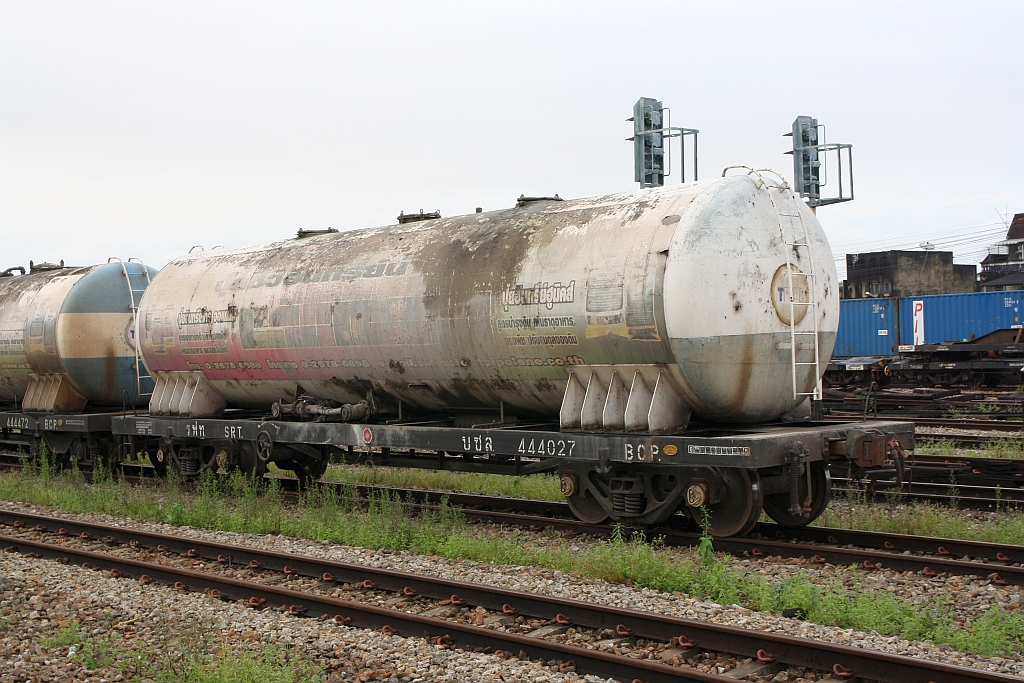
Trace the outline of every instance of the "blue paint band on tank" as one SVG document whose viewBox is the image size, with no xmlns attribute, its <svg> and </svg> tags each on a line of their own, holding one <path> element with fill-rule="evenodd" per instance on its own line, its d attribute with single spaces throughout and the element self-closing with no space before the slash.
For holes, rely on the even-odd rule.
<svg viewBox="0 0 1024 683">
<path fill-rule="evenodd" d="M 72 325 L 90 338 L 88 344 L 71 344 L 66 339 L 62 353 L 62 361 L 68 376 L 93 405 L 120 405 L 125 402 L 139 404 L 140 395 L 152 392 L 153 383 L 140 359 L 141 379 L 136 376 L 135 334 L 132 304 L 138 305 L 148 284 L 147 271 L 150 279 L 158 272 L 137 262 L 115 262 L 99 266 L 80 280 L 67 295 L 60 309 L 61 325 Z"/>
<path fill-rule="evenodd" d="M 134 365 L 135 361 L 135 356 L 111 358 L 64 358 L 64 365 L 76 384 L 92 401 L 105 405 L 119 406 L 123 399 L 127 398 L 127 408 L 133 404 L 137 407 L 142 407 L 137 389 Z M 143 376 L 140 382 L 143 395 L 152 393 L 154 382 L 150 377 Z"/>
<path fill-rule="evenodd" d="M 99 313 L 131 311 L 131 297 L 120 263 L 110 263 L 97 268 L 83 278 L 72 290 L 67 297 L 61 309 L 61 313 Z M 128 262 L 124 264 L 132 281 L 132 286 L 137 290 L 145 288 L 146 281 L 142 271 L 143 266 L 135 262 Z M 158 270 L 146 267 L 152 279 Z M 135 305 L 139 304 L 141 293 L 136 293 Z"/>
</svg>

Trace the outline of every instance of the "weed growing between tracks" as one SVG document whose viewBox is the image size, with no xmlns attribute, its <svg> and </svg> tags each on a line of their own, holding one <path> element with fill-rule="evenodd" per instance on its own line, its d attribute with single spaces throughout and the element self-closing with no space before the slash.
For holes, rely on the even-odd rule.
<svg viewBox="0 0 1024 683">
<path fill-rule="evenodd" d="M 419 488 L 492 495 L 498 495 L 529 499 L 561 501 L 565 499 L 560 492 L 558 476 L 551 474 L 538 474 L 527 476 L 514 476 L 465 472 L 422 470 L 407 468 L 372 467 L 345 465 L 330 465 L 323 477 L 325 481 L 357 483 L 408 488 Z M 280 471 L 285 476 L 292 476 L 290 472 Z"/>
<path fill-rule="evenodd" d="M 817 526 L 833 527 L 869 531 L 1018 545 L 1024 545 L 1024 514 L 1017 511 L 995 512 L 984 512 L 960 510 L 925 503 L 899 504 L 898 495 L 887 505 L 872 505 L 855 493 L 848 496 L 836 496 L 828 508 L 813 524 Z"/>
<path fill-rule="evenodd" d="M 252 534 L 276 534 L 383 550 L 393 550 L 517 566 L 540 566 L 573 574 L 669 592 L 682 592 L 726 605 L 733 604 L 776 613 L 799 607 L 811 622 L 949 644 L 959 650 L 986 655 L 1006 655 L 1024 652 L 1024 622 L 1019 615 L 993 606 L 969 626 L 957 623 L 955 612 L 938 600 L 922 605 L 870 585 L 815 581 L 808 572 L 779 581 L 755 572 L 735 558 L 714 553 L 708 542 L 701 551 L 680 551 L 637 536 L 627 537 L 620 531 L 605 543 L 562 538 L 542 547 L 524 539 L 532 538 L 517 528 L 497 533 L 465 523 L 461 510 L 443 505 L 414 518 L 400 501 L 381 496 L 363 508 L 353 494 L 339 498 L 331 487 L 315 487 L 303 494 L 297 505 L 287 503 L 273 481 L 267 486 L 254 485 L 240 476 L 204 478 L 190 491 L 172 479 L 153 487 L 134 486 L 99 472 L 89 486 L 77 472 L 58 474 L 43 469 L 0 475 L 0 498 L 78 512 L 98 512 L 150 521 Z M 197 659 L 196 672 L 209 670 Z M 220 681 L 216 678 L 185 678 L 198 681 Z"/>
<path fill-rule="evenodd" d="M 1007 435 L 985 443 L 976 448 L 968 448 L 958 447 L 953 440 L 939 437 L 930 437 L 922 438 L 915 448 L 915 453 L 923 455 L 935 455 L 953 457 L 966 457 L 1008 459 L 1024 459 L 1024 436 L 1012 434 Z"/>
<path fill-rule="evenodd" d="M 854 529 L 1024 545 L 1024 514 L 1014 511 L 999 513 L 964 511 L 922 503 L 900 504 L 899 494 L 895 494 L 887 505 L 872 505 L 863 497 L 842 498 L 837 491 L 833 503 L 815 525 Z M 541 474 L 524 477 L 380 467 L 333 465 L 326 470 L 325 481 L 361 483 L 385 486 L 408 487 L 508 496 L 538 500 L 564 500 L 558 489 L 558 478 L 553 475 Z M 1024 448 L 1020 439 L 1010 438 L 987 445 L 985 449 L 1003 448 L 1004 457 L 1009 457 L 1008 448 Z M 932 442 L 936 454 L 955 455 L 956 450 L 950 441 Z M 291 476 L 290 472 L 276 471 L 278 475 Z M 765 514 L 761 521 L 771 521 Z M 1019 451 L 1016 457 L 1023 457 Z"/>
<path fill-rule="evenodd" d="M 55 628 L 53 634 L 39 642 L 42 648 L 55 651 L 55 656 L 77 660 L 87 671 L 113 676 L 119 672 L 123 676 L 145 678 L 156 683 L 234 683 L 240 681 L 257 681 L 261 683 L 312 683 L 324 680 L 317 673 L 321 667 L 301 656 L 290 656 L 285 648 L 278 646 L 261 646 L 257 651 L 227 650 L 207 633 L 212 629 L 192 626 L 179 633 L 173 629 L 158 638 L 159 643 L 127 638 L 113 630 L 101 635 L 95 635 L 74 621 L 67 626 Z"/>
</svg>

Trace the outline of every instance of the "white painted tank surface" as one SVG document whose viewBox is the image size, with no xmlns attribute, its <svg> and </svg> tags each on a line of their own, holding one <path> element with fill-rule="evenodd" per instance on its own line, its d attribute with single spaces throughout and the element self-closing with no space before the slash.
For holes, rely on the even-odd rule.
<svg viewBox="0 0 1024 683">
<path fill-rule="evenodd" d="M 757 175 L 737 176 L 573 201 L 538 200 L 507 210 L 302 238 L 244 248 L 193 253 L 169 263 L 149 287 L 140 310 L 142 353 L 159 382 L 186 372 L 235 406 L 267 409 L 274 400 L 291 400 L 300 393 L 344 403 L 360 402 L 372 390 L 379 409 L 394 410 L 398 404 L 427 410 L 499 408 L 520 414 L 558 415 L 570 373 L 592 368 L 659 369 L 692 413 L 714 420 L 745 423 L 771 420 L 795 407 L 789 317 L 794 313 L 798 331 L 819 329 L 820 374 L 830 356 L 838 323 L 838 289 L 831 251 L 816 216 L 785 187 Z M 815 365 L 797 366 L 798 391 L 811 391 L 815 383 Z M 813 361 L 813 335 L 798 336 L 798 361 Z M 790 308 L 787 263 L 793 264 L 795 305 Z M 214 408 L 192 407 L 196 417 Z M 786 246 L 806 239 L 809 247 Z"/>
</svg>

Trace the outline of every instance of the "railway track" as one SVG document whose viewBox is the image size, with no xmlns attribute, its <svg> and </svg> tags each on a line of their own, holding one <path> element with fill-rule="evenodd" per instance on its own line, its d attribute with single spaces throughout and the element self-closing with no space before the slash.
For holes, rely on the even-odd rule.
<svg viewBox="0 0 1024 683">
<path fill-rule="evenodd" d="M 157 582 L 184 591 L 202 591 L 215 600 L 240 600 L 256 609 L 278 608 L 297 614 L 400 635 L 425 637 L 439 646 L 473 648 L 489 652 L 514 653 L 559 664 L 559 668 L 641 682 L 696 681 L 720 682 L 754 676 L 766 681 L 783 665 L 819 672 L 824 680 L 869 680 L 897 683 L 1011 681 L 1017 677 L 812 640 L 564 599 L 544 595 L 363 566 L 64 519 L 17 513 L 3 513 L 4 533 L 0 537 L 4 550 L 69 563 L 146 583 Z M 695 660 L 717 651 L 737 658 L 737 664 L 723 675 L 704 673 L 691 667 Z M 580 635 L 570 644 L 550 640 L 571 630 Z M 464 619 L 471 608 L 475 624 Z"/>
<path fill-rule="evenodd" d="M 868 532 L 822 527 L 788 528 L 772 523 L 759 523 L 749 537 L 714 540 L 716 550 L 749 557 L 772 556 L 809 559 L 810 563 L 856 565 L 868 571 L 878 568 L 916 572 L 928 577 L 940 574 L 986 576 L 996 584 L 1024 585 L 1024 549 L 1014 546 Z M 574 534 L 610 536 L 616 527 L 605 524 L 589 524 L 576 520 L 566 502 L 528 499 L 412 488 L 337 483 L 333 485 L 338 495 L 356 495 L 364 501 L 383 496 L 402 501 L 414 509 L 435 507 L 443 503 L 461 508 L 470 524 L 483 522 L 523 527 L 538 531 L 549 528 Z M 949 485 L 907 484 L 911 491 L 898 494 L 903 497 L 959 496 L 958 501 L 1005 506 L 1024 501 L 1019 490 L 1008 490 L 1002 499 L 983 498 L 988 488 L 960 486 L 955 493 L 942 493 Z M 641 531 L 672 546 L 690 547 L 700 544 L 701 536 L 686 516 L 678 515 L 665 526 Z M 275 480 L 284 491 L 297 490 L 297 481 L 288 477 Z M 0 521 L 13 525 L 17 518 L 0 512 Z M 139 466 L 128 466 L 139 481 L 152 479 L 135 471 Z"/>
<path fill-rule="evenodd" d="M 1021 437 L 1014 434 L 1002 434 L 998 435 L 933 433 L 917 433 L 915 437 L 919 445 L 922 441 L 947 442 L 956 447 L 972 449 L 981 448 L 995 444 L 1011 444 L 1022 445 Z M 1024 450 L 1021 455 L 1024 456 Z"/>
<path fill-rule="evenodd" d="M 991 431 L 996 432 L 1024 432 L 1024 422 L 1019 419 L 997 419 L 991 418 L 983 419 L 924 416 L 902 413 L 898 415 L 884 414 L 870 415 L 871 420 L 900 422 L 911 421 L 920 426 L 929 426 Z M 827 422 L 848 423 L 863 416 L 859 413 L 839 414 L 834 412 L 822 418 Z"/>
<path fill-rule="evenodd" d="M 826 527 L 785 528 L 771 523 L 759 523 L 749 537 L 714 539 L 715 550 L 740 556 L 758 558 L 768 557 L 803 558 L 814 564 L 856 565 L 866 571 L 885 569 L 903 572 L 909 571 L 933 578 L 941 574 L 986 577 L 997 585 L 1024 585 L 1024 548 L 1019 546 L 970 542 L 947 539 L 856 531 Z M 492 511 L 466 510 L 469 521 L 521 526 L 537 531 L 550 528 L 571 533 L 604 536 L 613 534 L 615 528 L 608 525 L 591 525 L 571 519 Z M 701 533 L 663 527 L 644 531 L 648 536 L 657 538 L 667 546 L 694 547 L 701 543 Z"/>
<path fill-rule="evenodd" d="M 986 576 L 996 584 L 1024 585 L 1024 548 L 1016 546 L 867 532 L 824 527 L 787 528 L 773 523 L 759 523 L 751 535 L 745 538 L 715 539 L 715 550 L 748 557 L 777 556 L 787 558 L 803 558 L 818 564 L 856 565 L 868 571 L 878 568 L 916 572 L 928 577 L 940 574 Z M 588 524 L 574 519 L 567 503 L 453 492 L 360 485 L 339 485 L 339 491 L 355 492 L 363 499 L 384 495 L 402 500 L 415 508 L 435 507 L 443 502 L 463 509 L 468 522 L 517 526 L 537 531 L 550 528 L 575 534 L 610 536 L 616 527 L 605 524 Z M 681 515 L 674 525 L 641 531 L 671 546 L 688 547 L 699 545 L 702 536 Z M 20 519 L 24 525 L 32 522 L 31 516 L 0 512 L 0 521 L 9 525 Z"/>
</svg>

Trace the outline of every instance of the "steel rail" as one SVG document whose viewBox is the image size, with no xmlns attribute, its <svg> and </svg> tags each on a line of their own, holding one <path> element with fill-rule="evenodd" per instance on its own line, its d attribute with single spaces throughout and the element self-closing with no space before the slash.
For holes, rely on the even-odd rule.
<svg viewBox="0 0 1024 683">
<path fill-rule="evenodd" d="M 179 537 L 49 518 L 70 531 L 70 525 L 138 543 L 141 539 L 190 556 L 210 557 L 231 553 L 231 563 L 257 561 L 264 568 L 323 578 L 327 572 L 333 581 L 359 582 L 369 580 L 377 587 L 399 592 L 408 587 L 427 597 L 448 598 L 454 594 L 468 603 L 499 611 L 509 604 L 521 613 L 553 619 L 560 613 L 580 627 L 614 630 L 623 625 L 633 636 L 662 641 L 679 634 L 699 648 L 752 657 L 765 650 L 779 662 L 828 672 L 838 666 L 857 677 L 893 683 L 940 683 L 1020 680 L 1011 676 L 818 641 L 612 607 L 463 582 L 228 545 L 196 541 Z M 30 552 L 52 559 L 60 558 L 138 578 L 143 574 L 169 585 L 182 583 L 191 590 L 217 591 L 225 598 L 247 600 L 253 597 L 282 606 L 300 605 L 306 614 L 351 617 L 353 625 L 368 628 L 390 626 L 400 633 L 425 637 L 448 637 L 465 646 L 493 646 L 498 640 L 507 651 L 511 645 L 537 658 L 575 661 L 578 671 L 632 680 L 639 670 L 644 681 L 721 681 L 730 679 L 644 660 L 640 660 L 432 618 L 266 585 L 35 541 L 0 534 L 0 544 L 7 550 Z"/>
<path fill-rule="evenodd" d="M 920 425 L 995 431 L 1006 431 L 1017 432 L 1024 431 L 1024 422 L 1017 418 L 1013 418 L 1017 421 L 991 419 L 975 420 L 929 417 L 916 417 L 912 415 L 888 415 L 880 414 L 876 416 L 871 414 L 871 420 L 885 421 L 910 422 Z M 834 414 L 823 417 L 825 422 L 839 422 L 855 424 L 850 418 L 854 415 L 841 415 Z"/>
<path fill-rule="evenodd" d="M 1017 437 L 1009 436 L 985 435 L 953 434 L 922 432 L 924 433 L 915 433 L 915 440 L 919 445 L 921 441 L 926 440 L 940 442 L 948 442 L 956 446 L 964 448 L 973 447 L 978 447 L 1011 439 Z M 915 458 L 928 457 L 934 458 L 943 457 L 973 457 L 971 456 L 924 456 L 916 453 Z"/>
<path fill-rule="evenodd" d="M 1024 563 L 1024 546 L 901 534 L 822 527 L 783 528 L 775 524 L 759 523 L 752 532 L 769 538 L 773 536 L 801 541 L 836 545 L 845 544 L 885 549 L 893 553 L 901 553 L 905 551 L 919 552 L 937 556 L 966 556 L 999 562 Z M 981 565 L 988 567 L 998 567 L 998 565 Z"/>
<path fill-rule="evenodd" d="M 445 642 L 471 648 L 496 646 L 505 651 L 521 651 L 535 659 L 573 662 L 577 671 L 628 680 L 639 679 L 653 683 L 674 683 L 681 680 L 720 683 L 730 679 L 687 669 L 529 637 L 315 594 L 163 565 L 1 535 L 0 542 L 6 552 L 22 552 L 45 558 L 109 571 L 116 576 L 160 583 L 183 591 L 200 592 L 223 600 L 246 601 L 250 604 L 286 607 L 292 614 L 335 619 L 359 628 L 379 630 L 398 635 L 426 638 L 440 645 Z M 1007 678 L 983 679 L 965 679 L 961 677 L 947 680 L 1003 681 Z M 920 677 L 902 680 L 926 680 Z"/>
<path fill-rule="evenodd" d="M 1024 567 L 1001 564 L 997 566 L 973 561 L 966 561 L 938 555 L 932 556 L 905 555 L 901 553 L 882 550 L 843 548 L 832 545 L 804 545 L 782 540 L 739 538 L 714 539 L 714 550 L 747 556 L 761 557 L 808 558 L 815 564 L 856 565 L 863 569 L 870 570 L 883 568 L 903 572 L 918 572 L 930 577 L 943 573 L 955 575 L 987 576 L 996 584 L 1024 585 Z M 700 541 L 700 534 L 667 531 L 657 534 L 669 545 L 697 545 Z"/>
<path fill-rule="evenodd" d="M 1024 584 L 1024 566 L 1011 566 L 1006 563 L 1024 563 L 1024 550 L 1015 546 L 926 537 L 919 537 L 821 527 L 788 528 L 768 523 L 759 523 L 756 531 L 763 539 L 739 538 L 715 539 L 715 550 L 746 556 L 772 556 L 817 559 L 827 563 L 843 565 L 857 564 L 861 568 L 882 567 L 898 571 L 946 573 L 956 575 L 990 576 L 996 583 Z M 428 490 L 364 485 L 343 485 L 353 488 L 362 496 L 385 493 L 422 505 L 434 505 L 445 499 L 451 504 L 462 507 L 469 522 L 486 521 L 541 530 L 550 527 L 560 531 L 606 536 L 616 530 L 609 524 L 592 525 L 573 519 L 566 503 Z M 700 544 L 700 533 L 664 527 L 637 531 L 663 539 L 667 545 L 690 547 Z M 9 524 L 19 518 L 28 526 L 45 523 L 45 519 L 22 513 L 0 512 L 0 521 Z M 964 555 L 1000 564 L 986 564 L 980 561 L 955 559 Z M 837 548 L 838 544 L 862 545 L 861 549 Z M 789 539 L 822 544 L 811 545 L 793 544 Z M 906 550 L 924 553 L 928 556 L 899 554 Z M 837 543 L 829 543 L 829 537 L 840 539 Z M 772 540 L 781 536 L 788 540 Z M 627 535 L 634 530 L 626 528 Z"/>
<path fill-rule="evenodd" d="M 878 566 L 900 571 L 988 576 L 997 583 L 1024 585 L 1024 567 L 1010 566 L 1006 563 L 1024 563 L 1024 554 L 1019 547 L 946 539 L 907 536 L 821 527 L 789 528 L 773 524 L 760 523 L 756 530 L 764 539 L 736 538 L 714 540 L 717 550 L 745 556 L 771 556 L 809 558 L 835 564 L 857 564 L 863 568 Z M 409 489 L 358 484 L 335 484 L 340 488 L 350 488 L 363 497 L 385 493 L 421 505 L 435 505 L 445 499 L 451 504 L 462 507 L 470 522 L 487 521 L 542 530 L 550 527 L 556 530 L 607 536 L 616 530 L 613 525 L 592 525 L 573 519 L 566 503 L 421 489 Z M 689 547 L 700 543 L 700 534 L 664 527 L 637 531 L 661 538 L 669 545 Z M 822 544 L 811 546 L 773 540 L 778 537 Z M 929 556 L 904 555 L 888 550 L 922 552 Z M 13 513 L 1 512 L 0 521 L 11 523 Z M 966 487 L 958 487 L 961 502 L 967 500 Z M 836 548 L 838 544 L 858 545 L 864 549 Z M 1005 505 L 1011 502 L 1005 499 L 985 501 Z M 31 516 L 18 514 L 27 522 Z M 979 559 L 1000 564 L 984 564 Z M 954 559 L 967 556 L 976 560 Z M 843 540 L 830 542 L 829 537 Z"/>
<path fill-rule="evenodd" d="M 909 482 L 901 489 L 889 489 L 883 488 L 872 491 L 856 490 L 849 487 L 850 482 L 846 478 L 832 476 L 833 490 L 840 490 L 853 495 L 865 495 L 875 502 L 885 503 L 896 502 L 919 502 L 932 503 L 966 509 L 995 510 L 1002 508 L 1016 508 L 1024 504 L 1024 492 L 1018 489 L 983 487 L 949 483 Z"/>
</svg>

